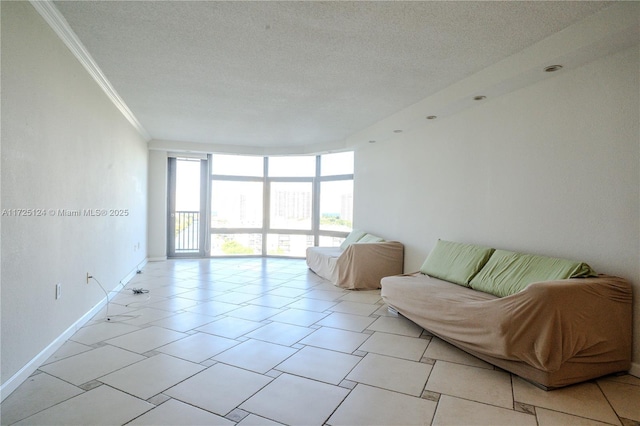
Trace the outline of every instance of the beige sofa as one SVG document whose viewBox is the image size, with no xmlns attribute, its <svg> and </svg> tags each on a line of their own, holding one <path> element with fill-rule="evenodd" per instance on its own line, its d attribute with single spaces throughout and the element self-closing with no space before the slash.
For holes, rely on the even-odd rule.
<svg viewBox="0 0 640 426">
<path fill-rule="evenodd" d="M 411 274 L 382 278 L 381 296 L 390 307 L 435 335 L 477 357 L 524 378 L 545 389 L 557 388 L 613 373 L 627 371 L 631 364 L 632 328 L 632 290 L 629 282 L 621 278 L 595 274 L 589 268 L 574 272 L 575 278 L 547 279 L 526 283 L 512 294 L 502 295 L 500 290 L 491 293 L 472 288 L 482 288 L 481 280 L 475 280 L 473 276 L 500 276 L 510 280 L 508 269 L 514 266 L 512 261 L 492 262 L 490 258 L 472 265 L 478 270 L 470 275 L 462 274 L 467 283 L 456 283 L 419 272 Z M 523 255 L 525 268 L 519 271 L 519 277 L 528 275 L 532 278 L 540 271 L 530 274 L 532 255 Z M 452 262 L 473 263 L 461 256 L 453 256 Z M 508 258 L 508 252 L 496 251 L 504 259 Z"/>
<path fill-rule="evenodd" d="M 382 278 L 403 273 L 404 247 L 402 243 L 391 241 L 385 241 L 381 238 L 365 232 L 354 230 L 340 247 L 308 247 L 306 253 L 306 261 L 309 268 L 319 276 L 342 288 L 354 290 L 378 289 Z"/>
</svg>

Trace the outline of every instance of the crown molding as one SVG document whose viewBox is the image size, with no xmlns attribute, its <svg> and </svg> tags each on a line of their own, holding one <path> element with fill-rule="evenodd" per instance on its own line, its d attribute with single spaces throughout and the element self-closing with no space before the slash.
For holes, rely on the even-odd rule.
<svg viewBox="0 0 640 426">
<path fill-rule="evenodd" d="M 30 3 L 49 25 L 70 50 L 73 54 L 97 83 L 116 107 L 134 127 L 146 141 L 150 140 L 151 136 L 137 119 L 117 92 L 106 77 L 65 19 L 55 6 L 51 0 L 30 0 Z"/>
</svg>

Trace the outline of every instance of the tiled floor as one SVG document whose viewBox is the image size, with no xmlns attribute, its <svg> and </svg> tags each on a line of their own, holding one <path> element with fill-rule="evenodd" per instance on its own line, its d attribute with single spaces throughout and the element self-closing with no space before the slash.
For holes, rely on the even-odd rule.
<svg viewBox="0 0 640 426">
<path fill-rule="evenodd" d="M 109 305 L 110 322 L 105 320 L 105 309 L 72 337 L 1 405 L 1 424 L 50 425 L 134 425 L 411 425 L 415 424 L 548 425 L 640 425 L 640 379 L 632 376 L 610 377 L 546 393 L 524 381 L 475 358 L 426 333 L 407 319 L 389 314 L 377 291 L 343 291 L 309 272 L 303 259 L 240 259 L 184 260 L 149 263 Z M 149 294 L 132 295 L 131 288 L 149 289 Z"/>
</svg>

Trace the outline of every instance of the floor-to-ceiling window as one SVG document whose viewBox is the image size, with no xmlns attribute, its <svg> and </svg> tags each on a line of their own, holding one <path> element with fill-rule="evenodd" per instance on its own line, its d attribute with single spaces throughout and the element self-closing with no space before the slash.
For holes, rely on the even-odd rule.
<svg viewBox="0 0 640 426">
<path fill-rule="evenodd" d="M 353 151 L 315 156 L 277 156 L 265 157 L 215 154 L 211 156 L 211 196 L 210 221 L 211 227 L 210 256 L 257 255 L 304 257 L 306 248 L 313 245 L 334 246 L 339 244 L 352 228 L 353 184 Z"/>
<path fill-rule="evenodd" d="M 211 161 L 211 195 L 210 218 L 211 227 L 210 256 L 263 255 L 264 223 L 265 214 L 264 203 L 264 183 L 266 163 L 264 157 L 214 154 Z"/>
</svg>

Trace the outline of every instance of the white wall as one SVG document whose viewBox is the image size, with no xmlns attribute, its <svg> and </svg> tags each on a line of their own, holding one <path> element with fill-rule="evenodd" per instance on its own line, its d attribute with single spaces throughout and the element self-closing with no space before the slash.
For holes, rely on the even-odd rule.
<svg viewBox="0 0 640 426">
<path fill-rule="evenodd" d="M 356 153 L 354 222 L 355 226 L 406 243 L 405 272 L 417 270 L 438 238 L 586 261 L 599 272 L 622 276 L 631 281 L 635 291 L 633 372 L 640 373 L 640 167 L 639 48 L 635 47 L 573 69 L 564 69 L 552 77 L 525 88 L 482 103 L 452 116 L 425 122 L 421 127 L 385 142 L 363 146 Z"/>
<path fill-rule="evenodd" d="M 148 199 L 149 212 L 148 223 L 148 256 L 150 261 L 159 261 L 167 259 L 167 210 L 168 176 L 168 158 L 167 151 L 159 150 L 149 150 L 149 176 Z"/>
<path fill-rule="evenodd" d="M 17 217 L 4 214 L 1 219 L 1 326 L 1 380 L 4 387 L 39 354 L 105 297 L 95 282 L 86 285 L 86 272 L 92 273 L 109 291 L 145 261 L 147 234 L 147 173 L 148 155 L 146 143 L 121 114 L 30 4 L 26 2 L 2 2 L 1 30 L 2 50 L 2 112 L 1 209 L 128 209 L 127 217 L 54 217 L 49 213 L 43 217 Z M 55 283 L 62 283 L 62 298 L 55 300 Z"/>
</svg>

